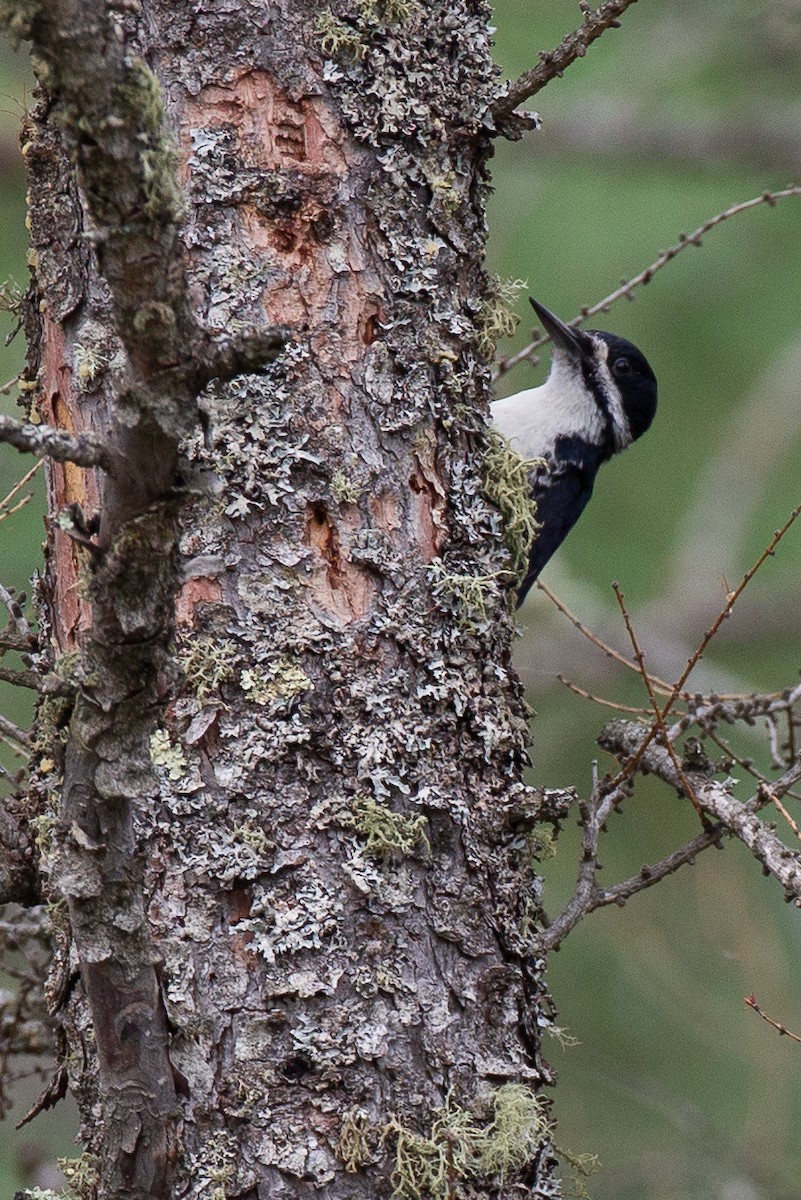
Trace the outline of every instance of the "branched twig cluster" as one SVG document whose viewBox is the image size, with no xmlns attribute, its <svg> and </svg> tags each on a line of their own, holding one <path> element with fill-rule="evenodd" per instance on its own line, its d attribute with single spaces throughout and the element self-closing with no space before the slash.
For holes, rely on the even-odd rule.
<svg viewBox="0 0 801 1200">
<path fill-rule="evenodd" d="M 606 312 L 617 301 L 624 297 L 632 300 L 638 288 L 649 283 L 655 274 L 689 246 L 701 246 L 703 237 L 717 226 L 740 214 L 763 204 L 773 207 L 781 199 L 801 196 L 801 186 L 792 186 L 779 191 L 769 192 L 732 206 L 710 218 L 690 234 L 680 234 L 677 243 L 665 250 L 646 268 L 628 280 L 623 280 L 620 286 L 605 297 L 592 305 L 582 307 L 579 315 L 568 323 L 577 326 L 601 311 Z M 523 361 L 536 362 L 536 351 L 550 340 L 549 335 L 543 334 L 534 339 L 520 351 L 499 362 L 494 373 L 496 378 L 506 373 Z"/>
<path fill-rule="evenodd" d="M 756 572 L 764 565 L 801 513 L 799 505 L 732 591 L 673 686 L 647 671 L 644 654 L 618 584 L 613 585 L 632 646 L 633 662 L 594 636 L 544 585 L 539 585 L 573 624 L 604 652 L 641 675 L 650 703 L 650 720 L 640 711 L 632 710 L 640 719 L 619 718 L 603 728 L 598 744 L 618 759 L 620 770 L 600 783 L 595 779 L 590 799 L 579 803 L 580 821 L 583 827 L 582 852 L 575 892 L 565 909 L 538 937 L 539 950 L 555 948 L 585 914 L 611 903 L 620 904 L 693 860 L 704 848 L 721 845 L 724 836 L 735 837 L 747 846 L 765 872 L 778 880 L 787 898 L 801 908 L 801 850 L 790 848 L 760 814 L 767 807 L 784 818 L 793 837 L 799 839 L 799 827 L 782 801 L 788 797 L 800 798 L 791 789 L 801 777 L 801 758 L 796 737 L 801 720 L 797 707 L 801 699 L 801 684 L 778 694 L 742 696 L 706 696 L 686 690 L 688 678 Z M 692 801 L 703 822 L 702 833 L 630 879 L 608 888 L 598 884 L 599 840 L 609 818 L 631 794 L 636 773 L 653 774 Z M 782 773 L 772 779 L 757 769 L 751 760 L 734 755 L 718 727 L 740 723 L 754 725 L 758 719 L 765 720 L 773 768 Z M 728 771 L 735 761 L 758 781 L 752 797 L 743 802 L 734 797 Z M 723 750 L 723 761 L 711 762 L 703 747 L 707 739 Z M 593 700 L 599 699 L 570 683 L 569 688 Z M 787 731 L 782 738 L 780 723 Z"/>
<path fill-rule="evenodd" d="M 608 29 L 618 27 L 620 17 L 635 0 L 609 0 L 595 10 L 584 0 L 580 4 L 583 14 L 582 26 L 567 35 L 554 50 L 540 52 L 538 64 L 511 83 L 504 94 L 496 101 L 491 110 L 497 130 L 508 138 L 517 139 L 536 122 L 536 114 L 515 112 L 518 106 L 542 90 L 553 78 L 558 77 L 577 59 L 584 56 L 589 46 Z"/>
</svg>

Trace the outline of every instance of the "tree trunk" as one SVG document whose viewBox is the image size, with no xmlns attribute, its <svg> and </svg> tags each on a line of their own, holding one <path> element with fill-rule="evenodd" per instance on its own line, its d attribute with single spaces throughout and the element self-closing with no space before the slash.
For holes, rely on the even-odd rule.
<svg viewBox="0 0 801 1200">
<path fill-rule="evenodd" d="M 111 456 L 108 470 L 50 463 L 48 565 L 42 592 L 57 674 L 74 687 L 74 702 L 50 699 L 40 708 L 41 752 L 35 790 L 46 813 L 62 791 L 43 864 L 48 895 L 69 902 L 49 996 L 66 1035 L 68 1076 L 82 1113 L 84 1194 L 102 1197 L 452 1197 L 556 1194 L 538 1039 L 551 1014 L 527 940 L 539 921 L 534 828 L 543 799 L 523 786 L 528 720 L 509 658 L 513 624 L 502 518 L 486 494 L 487 343 L 491 312 L 483 266 L 487 104 L 497 92 L 484 4 L 473 0 L 361 0 L 329 10 L 302 0 L 239 4 L 159 0 L 117 6 L 54 0 L 20 31 L 32 37 L 42 91 L 26 131 L 34 269 L 29 376 L 40 381 L 37 417 L 74 433 L 98 433 Z M 283 357 L 251 353 L 255 329 L 289 328 Z"/>
</svg>

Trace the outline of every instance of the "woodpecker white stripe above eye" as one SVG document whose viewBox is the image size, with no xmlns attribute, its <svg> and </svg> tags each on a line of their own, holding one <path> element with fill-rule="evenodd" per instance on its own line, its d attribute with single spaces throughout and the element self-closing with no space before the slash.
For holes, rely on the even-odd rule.
<svg viewBox="0 0 801 1200">
<path fill-rule="evenodd" d="M 630 446 L 633 439 L 628 419 L 624 407 L 621 393 L 612 375 L 609 364 L 609 346 L 601 337 L 593 336 L 595 347 L 595 357 L 598 363 L 597 376 L 598 387 L 604 396 L 598 396 L 598 401 L 605 409 L 608 416 L 608 431 L 616 453 Z"/>
</svg>

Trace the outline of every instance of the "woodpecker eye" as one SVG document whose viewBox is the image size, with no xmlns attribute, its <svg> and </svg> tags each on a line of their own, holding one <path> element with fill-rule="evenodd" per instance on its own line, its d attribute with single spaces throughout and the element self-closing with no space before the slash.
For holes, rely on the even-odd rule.
<svg viewBox="0 0 801 1200">
<path fill-rule="evenodd" d="M 631 364 L 629 359 L 625 357 L 618 357 L 613 364 L 613 370 L 616 375 L 625 375 L 631 372 L 632 369 Z"/>
</svg>

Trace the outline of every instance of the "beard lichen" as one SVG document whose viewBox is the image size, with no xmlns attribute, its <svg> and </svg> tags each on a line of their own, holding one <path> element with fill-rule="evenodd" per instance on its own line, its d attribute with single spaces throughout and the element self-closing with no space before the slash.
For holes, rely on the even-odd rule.
<svg viewBox="0 0 801 1200">
<path fill-rule="evenodd" d="M 449 1093 L 443 1105 L 436 1109 L 429 1134 L 419 1134 L 393 1117 L 381 1131 L 381 1144 L 394 1143 L 395 1160 L 391 1176 L 394 1200 L 453 1200 L 461 1194 L 460 1184 L 495 1181 L 501 1186 L 509 1172 L 521 1170 L 534 1157 L 549 1129 L 541 1101 L 526 1085 L 509 1083 L 492 1091 L 485 1106 L 489 1120 L 483 1123 L 476 1113 L 457 1104 Z"/>
<path fill-rule="evenodd" d="M 510 557 L 510 568 L 515 584 L 519 584 L 525 575 L 528 566 L 530 549 L 540 526 L 536 519 L 537 507 L 531 496 L 529 473 L 534 464 L 521 458 L 498 431 L 491 428 L 487 430 L 488 444 L 483 466 L 483 489 L 485 497 L 499 509 L 503 519 L 503 540 Z"/>
</svg>

